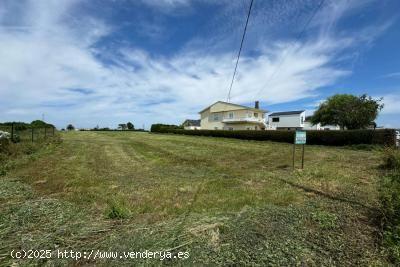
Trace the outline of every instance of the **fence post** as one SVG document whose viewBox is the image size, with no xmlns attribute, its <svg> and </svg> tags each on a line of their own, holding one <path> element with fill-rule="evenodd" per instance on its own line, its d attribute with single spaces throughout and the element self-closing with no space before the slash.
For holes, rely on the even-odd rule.
<svg viewBox="0 0 400 267">
<path fill-rule="evenodd" d="M 11 126 L 11 141 L 14 141 L 14 123 L 12 123 Z"/>
<path fill-rule="evenodd" d="M 34 129 L 32 125 L 31 130 L 31 142 L 34 142 Z"/>
</svg>

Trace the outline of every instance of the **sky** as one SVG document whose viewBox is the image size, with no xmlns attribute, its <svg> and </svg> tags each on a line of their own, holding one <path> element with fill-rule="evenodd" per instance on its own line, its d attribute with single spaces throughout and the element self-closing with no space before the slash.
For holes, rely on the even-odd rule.
<svg viewBox="0 0 400 267">
<path fill-rule="evenodd" d="M 149 128 L 152 123 L 180 124 L 186 119 L 198 119 L 199 111 L 217 101 L 226 100 L 245 23 L 250 0 L 62 0 L 0 0 L 0 121 L 30 121 L 43 118 L 61 128 L 70 123 L 77 127 L 116 127 L 120 123 L 133 122 L 136 128 Z M 270 111 L 305 110 L 309 116 L 328 97 L 337 93 L 364 94 L 383 99 L 385 106 L 377 120 L 379 126 L 400 128 L 400 0 L 290 0 L 254 0 L 253 7 L 231 96 L 231 102 L 252 106 L 257 99 L 263 108 Z"/>
</svg>

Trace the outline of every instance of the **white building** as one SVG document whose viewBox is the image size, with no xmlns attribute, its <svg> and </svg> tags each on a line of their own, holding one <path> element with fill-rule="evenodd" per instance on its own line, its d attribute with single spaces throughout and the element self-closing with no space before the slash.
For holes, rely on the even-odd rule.
<svg viewBox="0 0 400 267">
<path fill-rule="evenodd" d="M 186 120 L 182 123 L 182 127 L 183 126 L 185 130 L 200 130 L 201 128 L 200 124 L 200 120 L 192 120 L 188 119 Z"/>
<path fill-rule="evenodd" d="M 323 126 L 319 123 L 314 125 L 310 122 L 311 116 L 307 116 L 304 123 L 304 127 L 303 130 L 340 130 L 340 126 L 338 125 L 325 125 Z"/>
<path fill-rule="evenodd" d="M 241 105 L 219 101 L 218 101 L 199 112 L 201 117 L 201 129 L 212 130 L 265 130 L 265 115 L 266 111 L 259 108 L 259 103 L 260 102 L 256 101 L 254 107 L 249 107 Z"/>
<path fill-rule="evenodd" d="M 340 127 L 337 125 L 326 125 L 322 126 L 320 123 L 313 125 L 310 121 L 311 116 L 306 117 L 304 109 L 303 110 L 295 111 L 277 112 L 273 113 L 268 116 L 268 125 L 267 129 L 270 130 L 340 130 Z"/>
<path fill-rule="evenodd" d="M 305 112 L 304 110 L 300 110 L 298 111 L 274 112 L 268 116 L 268 128 L 266 129 L 273 130 L 300 130 L 304 128 L 305 124 Z"/>
</svg>

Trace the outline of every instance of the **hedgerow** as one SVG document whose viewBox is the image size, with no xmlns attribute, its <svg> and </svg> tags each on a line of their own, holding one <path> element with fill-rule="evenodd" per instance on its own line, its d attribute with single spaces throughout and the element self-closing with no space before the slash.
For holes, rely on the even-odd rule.
<svg viewBox="0 0 400 267">
<path fill-rule="evenodd" d="M 391 146 L 395 146 L 395 130 L 391 129 L 381 129 L 377 130 L 356 130 L 334 131 L 316 131 L 318 130 L 307 131 L 307 144 L 316 145 L 321 145 L 342 146 L 362 144 L 373 144 Z M 282 131 L 278 130 L 274 131 L 260 131 L 242 130 L 238 131 L 218 130 L 189 130 L 179 129 L 165 125 L 152 125 L 151 132 L 160 133 L 168 133 L 190 135 L 219 137 L 266 141 L 266 140 L 280 142 L 293 143 L 294 139 L 294 131 Z"/>
</svg>

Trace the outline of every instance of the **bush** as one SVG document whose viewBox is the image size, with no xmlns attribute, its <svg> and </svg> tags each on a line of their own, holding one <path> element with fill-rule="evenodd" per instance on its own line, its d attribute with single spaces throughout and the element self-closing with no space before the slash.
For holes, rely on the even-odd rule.
<svg viewBox="0 0 400 267">
<path fill-rule="evenodd" d="M 335 131 L 307 131 L 307 144 L 316 145 L 325 145 L 340 146 L 366 144 L 375 144 L 391 146 L 395 145 L 395 131 L 391 129 L 386 129 L 382 130 L 357 130 Z M 168 125 L 156 124 L 157 125 L 152 125 L 151 132 L 164 133 L 169 133 L 190 135 L 207 136 L 233 138 L 251 140 L 258 140 L 262 141 L 267 140 L 279 142 L 294 143 L 294 131 L 260 131 L 242 130 L 238 131 L 216 130 L 186 130 L 173 128 Z"/>
<path fill-rule="evenodd" d="M 183 127 L 175 125 L 161 124 L 153 124 L 152 123 L 150 132 L 167 132 L 178 129 L 183 129 Z"/>
<path fill-rule="evenodd" d="M 384 166 L 389 170 L 387 175 L 382 178 L 380 186 L 381 215 L 381 222 L 383 229 L 383 244 L 389 254 L 391 261 L 396 265 L 400 265 L 400 167 L 400 151 L 392 149 L 386 149 L 384 156 Z"/>
<path fill-rule="evenodd" d="M 383 157 L 384 164 L 383 162 L 383 167 L 387 169 L 398 170 L 400 170 L 400 151 L 395 149 L 390 148 L 386 148 L 384 154 L 384 159 Z"/>
</svg>

